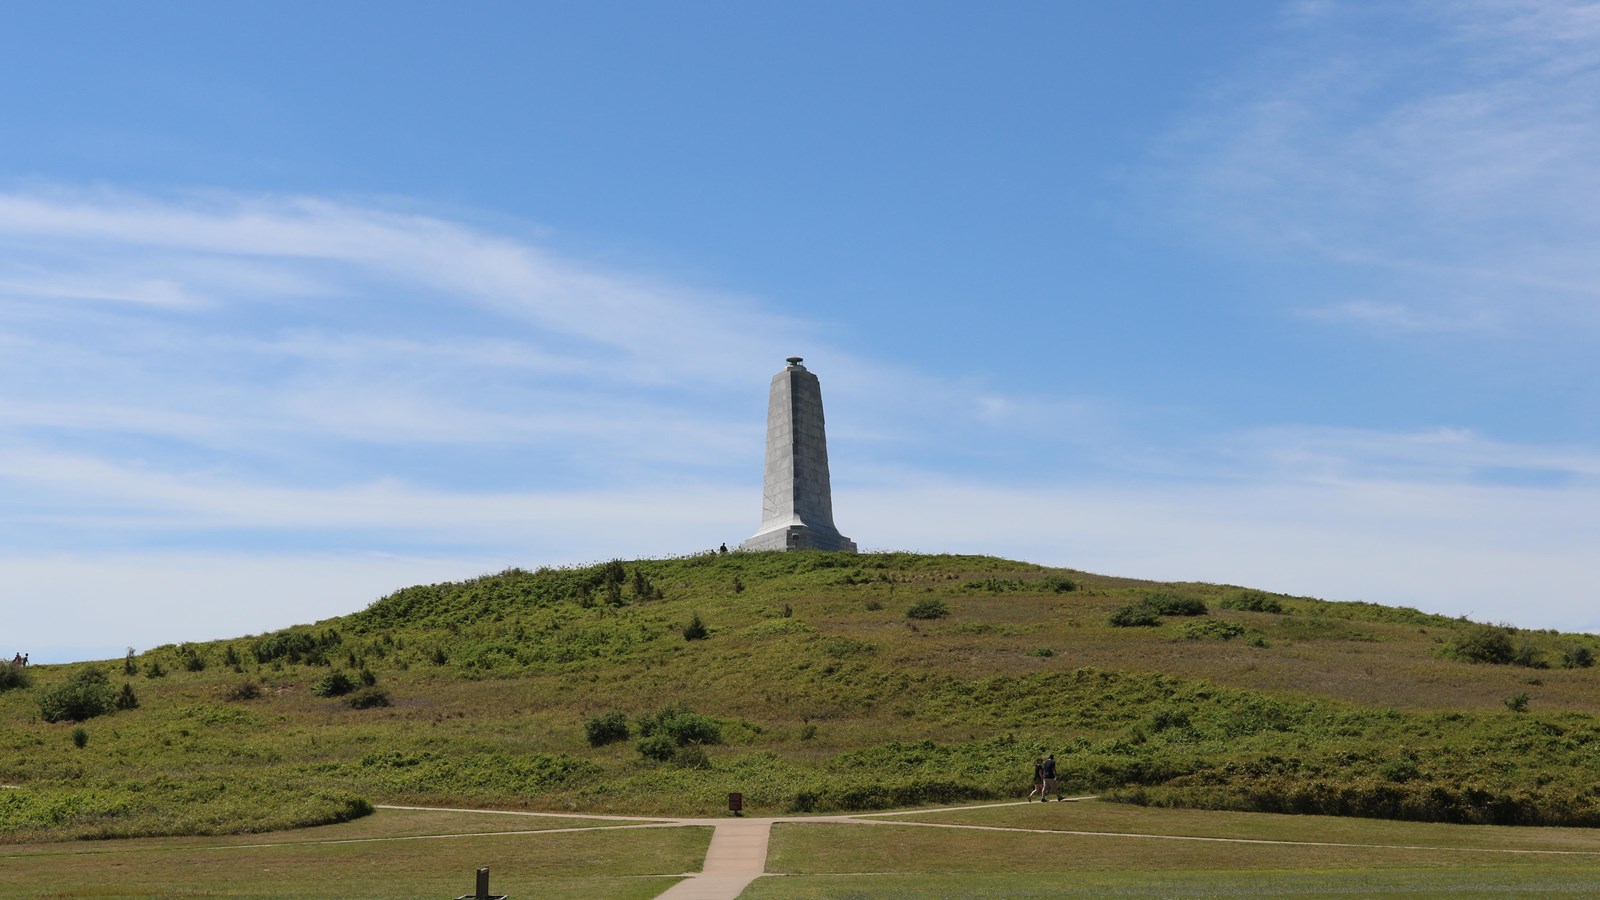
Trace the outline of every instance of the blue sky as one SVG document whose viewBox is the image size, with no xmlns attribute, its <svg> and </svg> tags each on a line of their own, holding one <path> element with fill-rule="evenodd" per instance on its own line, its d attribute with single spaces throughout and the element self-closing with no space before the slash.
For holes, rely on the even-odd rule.
<svg viewBox="0 0 1600 900">
<path fill-rule="evenodd" d="M 838 526 L 864 548 L 988 553 L 1118 575 L 1231 583 L 1576 631 L 1600 629 L 1600 441 L 1594 346 L 1600 334 L 1600 5 L 1533 0 L 1327 2 L 939 3 L 11 4 L 0 50 L 0 649 L 48 661 L 120 655 L 124 647 L 241 635 L 345 613 L 403 585 L 548 564 L 694 552 L 749 536 L 758 522 L 766 381 L 788 355 L 803 355 L 825 388 Z"/>
</svg>

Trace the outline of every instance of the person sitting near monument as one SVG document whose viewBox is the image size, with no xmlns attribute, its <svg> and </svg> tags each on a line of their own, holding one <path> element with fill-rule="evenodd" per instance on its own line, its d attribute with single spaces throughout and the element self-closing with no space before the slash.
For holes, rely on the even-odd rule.
<svg viewBox="0 0 1600 900">
<path fill-rule="evenodd" d="M 23 655 L 19 652 L 14 657 L 11 663 L 12 666 L 16 667 L 20 667 L 24 665 L 24 660 Z"/>
</svg>

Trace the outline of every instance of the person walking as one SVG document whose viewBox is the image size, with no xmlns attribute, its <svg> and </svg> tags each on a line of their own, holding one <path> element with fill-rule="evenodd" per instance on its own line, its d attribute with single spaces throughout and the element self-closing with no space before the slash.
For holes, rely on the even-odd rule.
<svg viewBox="0 0 1600 900">
<path fill-rule="evenodd" d="M 1048 794 L 1056 792 L 1058 803 L 1063 799 L 1058 787 L 1056 764 L 1052 753 L 1043 762 L 1041 768 L 1041 802 L 1048 802 Z"/>
<path fill-rule="evenodd" d="M 1032 801 L 1035 794 L 1039 794 L 1041 802 L 1047 802 L 1044 793 L 1044 774 L 1043 759 L 1036 757 L 1034 764 L 1033 787 L 1029 793 L 1027 798 L 1028 802 Z"/>
</svg>

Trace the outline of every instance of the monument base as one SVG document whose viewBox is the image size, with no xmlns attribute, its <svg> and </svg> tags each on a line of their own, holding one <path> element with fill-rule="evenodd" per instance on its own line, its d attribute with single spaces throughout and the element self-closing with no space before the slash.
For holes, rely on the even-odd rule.
<svg viewBox="0 0 1600 900">
<path fill-rule="evenodd" d="M 742 551 L 778 551 L 813 550 L 854 553 L 858 552 L 856 543 L 834 531 L 823 531 L 803 525 L 789 525 L 758 533 L 740 544 L 738 549 Z"/>
</svg>

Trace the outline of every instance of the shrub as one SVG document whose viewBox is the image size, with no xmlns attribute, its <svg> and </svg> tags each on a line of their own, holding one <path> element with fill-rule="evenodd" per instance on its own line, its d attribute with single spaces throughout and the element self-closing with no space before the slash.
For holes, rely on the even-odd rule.
<svg viewBox="0 0 1600 900">
<path fill-rule="evenodd" d="M 1247 611 L 1282 614 L 1284 610 L 1280 601 L 1263 593 L 1255 591 L 1247 591 L 1224 598 L 1219 604 L 1221 608 Z"/>
<path fill-rule="evenodd" d="M 341 670 L 335 670 L 317 680 L 311 687 L 311 694 L 320 697 L 328 697 L 341 696 L 349 693 L 356 688 L 356 682 Z"/>
<path fill-rule="evenodd" d="M 264 663 L 285 657 L 291 662 L 298 662 L 301 656 L 318 649 L 318 641 L 310 634 L 303 632 L 289 632 L 285 631 L 256 640 L 252 650 L 257 660 Z"/>
<path fill-rule="evenodd" d="M 1183 629 L 1183 638 L 1191 640 L 1213 638 L 1226 640 L 1243 635 L 1245 631 L 1245 627 L 1235 622 L 1212 619 L 1186 623 Z"/>
<path fill-rule="evenodd" d="M 638 752 L 644 757 L 660 762 L 665 762 L 672 759 L 676 754 L 678 747 L 671 739 L 664 735 L 656 734 L 644 737 L 635 745 Z"/>
<path fill-rule="evenodd" d="M 1593 652 L 1585 645 L 1573 645 L 1563 651 L 1561 664 L 1563 668 L 1585 668 L 1593 666 L 1595 661 Z"/>
<path fill-rule="evenodd" d="M 696 713 L 682 703 L 662 708 L 654 716 L 641 718 L 638 723 L 640 734 L 647 737 L 662 736 L 677 746 L 692 744 L 720 744 L 722 739 L 719 723 L 714 719 Z"/>
<path fill-rule="evenodd" d="M 709 757 L 703 748 L 698 745 L 690 745 L 677 748 L 672 757 L 672 764 L 676 767 L 686 769 L 708 770 L 713 767 Z"/>
<path fill-rule="evenodd" d="M 596 747 L 627 740 L 630 735 L 626 717 L 621 711 L 611 711 L 588 719 L 585 724 L 585 737 L 591 746 Z"/>
<path fill-rule="evenodd" d="M 362 667 L 359 676 L 360 683 L 364 686 L 369 687 L 374 686 L 377 680 L 375 675 L 368 667 Z"/>
<path fill-rule="evenodd" d="M 223 699 L 233 701 L 246 701 L 255 699 L 261 696 L 262 690 L 259 682 L 252 680 L 246 680 L 224 690 L 222 694 Z"/>
<path fill-rule="evenodd" d="M 121 690 L 118 694 L 114 702 L 115 707 L 119 710 L 130 710 L 139 707 L 139 702 L 131 684 L 125 682 Z"/>
<path fill-rule="evenodd" d="M 1158 613 L 1151 607 L 1143 603 L 1138 603 L 1125 606 L 1113 612 L 1108 620 L 1109 624 L 1115 627 L 1141 627 L 1158 625 L 1160 621 Z"/>
<path fill-rule="evenodd" d="M 683 636 L 686 641 L 702 640 L 709 636 L 709 631 L 696 612 L 689 623 L 683 627 L 682 632 Z"/>
<path fill-rule="evenodd" d="M 1544 669 L 1549 667 L 1538 650 L 1528 643 L 1522 643 L 1518 647 L 1511 660 L 1512 664 L 1537 669 Z"/>
<path fill-rule="evenodd" d="M 908 608 L 906 614 L 908 618 L 928 620 L 943 618 L 949 614 L 948 605 L 940 598 L 925 598 L 915 603 Z"/>
<path fill-rule="evenodd" d="M 78 672 L 64 684 L 46 693 L 39 698 L 40 715 L 46 722 L 81 721 L 109 712 L 114 708 L 115 692 L 110 686 L 106 672 L 97 668 L 86 668 Z"/>
<path fill-rule="evenodd" d="M 1516 655 L 1508 629 L 1487 625 L 1477 625 L 1457 633 L 1456 637 L 1444 648 L 1445 655 L 1466 662 L 1497 664 L 1509 664 Z"/>
<path fill-rule="evenodd" d="M 1051 648 L 1043 647 L 1029 651 L 1029 655 L 1045 658 L 1049 658 L 1055 656 L 1055 651 Z"/>
<path fill-rule="evenodd" d="M 138 672 L 138 668 L 135 659 L 135 653 L 134 648 L 129 647 L 124 658 L 123 665 L 123 673 L 128 676 L 135 676 Z"/>
<path fill-rule="evenodd" d="M 874 598 L 867 601 L 864 607 L 869 611 L 881 611 L 884 607 L 882 602 Z"/>
<path fill-rule="evenodd" d="M 11 689 L 28 688 L 31 684 L 31 679 L 24 667 L 0 663 L 0 693 Z"/>
<path fill-rule="evenodd" d="M 1407 757 L 1403 757 L 1386 762 L 1381 768 L 1378 773 L 1385 779 L 1392 782 L 1402 783 L 1416 779 L 1421 776 L 1421 772 L 1414 759 Z"/>
<path fill-rule="evenodd" d="M 152 679 L 164 677 L 167 673 L 157 660 L 151 659 L 146 662 L 144 669 L 145 676 Z"/>
<path fill-rule="evenodd" d="M 1529 695 L 1525 692 L 1505 698 L 1503 702 L 1508 709 L 1514 712 L 1521 713 L 1527 710 L 1529 702 Z"/>
<path fill-rule="evenodd" d="M 82 749 L 87 745 L 89 738 L 87 730 L 81 727 L 75 727 L 71 733 L 71 738 L 74 745 L 77 749 Z"/>
<path fill-rule="evenodd" d="M 345 701 L 350 708 L 359 710 L 371 708 L 386 707 L 391 706 L 391 701 L 387 692 L 382 689 L 373 687 L 366 687 L 350 695 Z"/>
<path fill-rule="evenodd" d="M 1040 586 L 1055 593 L 1065 593 L 1077 590 L 1078 584 L 1071 579 L 1062 576 L 1050 575 L 1040 581 Z"/>
<path fill-rule="evenodd" d="M 179 645 L 176 650 L 177 660 L 185 671 L 196 672 L 204 670 L 206 666 L 206 660 L 199 648 L 187 643 Z"/>
<path fill-rule="evenodd" d="M 1208 610 L 1205 603 L 1201 599 L 1164 593 L 1153 593 L 1145 597 L 1142 603 L 1155 611 L 1158 615 L 1181 616 L 1195 616 L 1208 614 Z"/>
</svg>

